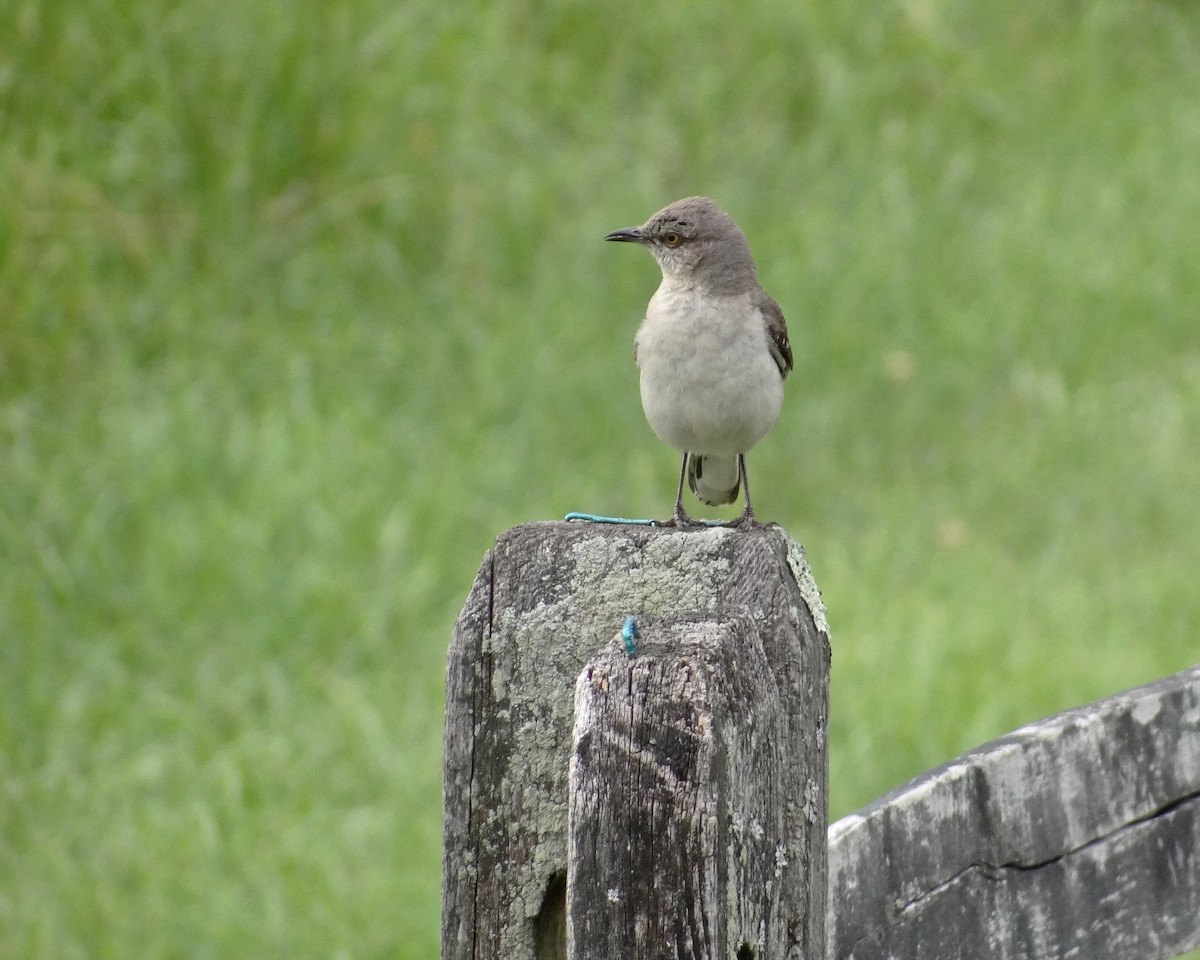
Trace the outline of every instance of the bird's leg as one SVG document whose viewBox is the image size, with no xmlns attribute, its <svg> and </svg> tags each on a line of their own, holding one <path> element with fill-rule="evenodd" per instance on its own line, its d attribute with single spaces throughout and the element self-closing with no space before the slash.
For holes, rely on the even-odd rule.
<svg viewBox="0 0 1200 960">
<path fill-rule="evenodd" d="M 738 528 L 745 526 L 753 527 L 755 523 L 750 491 L 746 469 L 744 454 L 738 454 L 738 461 L 739 474 L 744 493 L 744 508 L 742 514 L 734 520 L 729 522 L 727 526 Z"/>
<path fill-rule="evenodd" d="M 682 528 L 697 525 L 695 521 L 685 512 L 683 505 L 683 490 L 687 467 L 688 453 L 684 451 L 682 460 L 676 499 L 670 520 L 661 522 L 660 526 Z"/>
</svg>

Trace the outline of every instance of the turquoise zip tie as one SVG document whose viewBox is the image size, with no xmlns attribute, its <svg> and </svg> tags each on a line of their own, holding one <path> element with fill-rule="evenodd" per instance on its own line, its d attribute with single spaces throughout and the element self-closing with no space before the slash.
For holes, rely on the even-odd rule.
<svg viewBox="0 0 1200 960">
<path fill-rule="evenodd" d="M 659 523 L 652 519 L 639 519 L 612 517 L 579 512 L 570 512 L 563 519 L 567 521 L 583 521 L 597 523 L 632 525 L 655 526 Z"/>
<path fill-rule="evenodd" d="M 626 619 L 622 628 L 621 634 L 626 654 L 631 658 L 636 655 L 636 646 L 639 633 L 634 616 L 630 615 Z"/>
<path fill-rule="evenodd" d="M 564 521 L 580 521 L 605 524 L 613 524 L 651 526 L 663 526 L 663 522 L 652 519 L 642 519 L 613 517 L 580 512 L 570 512 L 564 516 Z M 726 522 L 717 520 L 705 520 L 693 519 L 693 523 L 698 526 L 704 526 L 712 528 L 724 527 L 728 525 Z"/>
</svg>

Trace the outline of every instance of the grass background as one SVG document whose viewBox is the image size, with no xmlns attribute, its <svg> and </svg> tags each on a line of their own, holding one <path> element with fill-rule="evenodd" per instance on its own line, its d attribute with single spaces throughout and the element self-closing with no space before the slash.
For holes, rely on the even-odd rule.
<svg viewBox="0 0 1200 960">
<path fill-rule="evenodd" d="M 438 941 L 441 681 L 449 630 L 485 549 L 504 527 L 573 510 L 665 516 L 674 493 L 675 460 L 642 422 L 630 344 L 657 272 L 647 256 L 599 241 L 686 193 L 713 194 L 747 229 L 766 286 L 788 315 L 797 359 L 781 424 L 751 457 L 757 507 L 806 543 L 834 631 L 832 813 L 840 816 L 923 769 L 1034 718 L 1175 671 L 1200 660 L 1200 8 L 1177 0 L 1124 0 L 1013 6 L 943 2 L 687 4 L 268 0 L 237 6 L 207 0 L 13 0 L 0 6 L 0 880 L 0 957 L 431 957 Z"/>
</svg>

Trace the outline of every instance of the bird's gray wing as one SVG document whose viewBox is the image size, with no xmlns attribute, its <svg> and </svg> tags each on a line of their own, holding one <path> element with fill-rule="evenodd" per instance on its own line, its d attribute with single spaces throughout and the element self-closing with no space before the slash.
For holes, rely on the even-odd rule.
<svg viewBox="0 0 1200 960">
<path fill-rule="evenodd" d="M 782 378 L 786 378 L 788 374 L 793 368 L 793 356 L 788 336 L 786 322 L 780 307 L 766 292 L 760 289 L 752 296 L 752 303 L 763 315 L 768 336 L 768 347 Z"/>
</svg>

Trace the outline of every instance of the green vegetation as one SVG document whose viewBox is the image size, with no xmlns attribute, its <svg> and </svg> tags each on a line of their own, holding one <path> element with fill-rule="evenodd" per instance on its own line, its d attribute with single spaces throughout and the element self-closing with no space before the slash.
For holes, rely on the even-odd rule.
<svg viewBox="0 0 1200 960">
<path fill-rule="evenodd" d="M 0 654 L 0 956 L 7 958 L 415 958 L 436 955 L 439 884 L 441 670 L 451 626 L 485 548 L 504 527 L 573 510 L 666 516 L 677 462 L 643 424 L 631 355 L 633 332 L 658 276 L 650 260 L 600 238 L 687 193 L 713 194 L 742 224 L 791 326 L 797 361 L 780 427 L 750 458 L 758 508 L 806 543 L 833 627 L 832 811 L 839 816 L 925 768 L 1031 719 L 1181 669 L 1199 659 L 1200 594 L 1200 7 L 1171 0 L 1118 0 L 1021 6 L 909 2 L 817 4 L 470 3 L 90 0 L 67 4 L 17 0 L 0 5 Z"/>
</svg>

